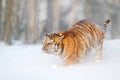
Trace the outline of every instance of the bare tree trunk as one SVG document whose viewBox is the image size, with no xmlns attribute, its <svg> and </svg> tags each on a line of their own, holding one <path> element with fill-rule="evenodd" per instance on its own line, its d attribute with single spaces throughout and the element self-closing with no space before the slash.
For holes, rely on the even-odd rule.
<svg viewBox="0 0 120 80">
<path fill-rule="evenodd" d="M 45 34 L 45 29 L 47 25 L 47 19 L 48 21 L 47 16 L 47 0 L 38 0 L 37 5 L 38 5 L 37 10 L 37 38 L 39 41 L 42 37 L 43 39 L 43 35 Z M 50 1 L 51 0 L 49 0 L 49 1 Z M 50 28 L 50 25 L 49 26 Z"/>
<path fill-rule="evenodd" d="M 59 30 L 59 18 L 60 8 L 60 4 L 59 0 L 54 0 L 53 3 L 53 7 L 54 5 L 53 10 L 53 29 L 54 27 L 53 31 L 56 32 Z"/>
<path fill-rule="evenodd" d="M 69 27 L 71 27 L 76 21 L 77 23 L 77 18 L 78 20 L 77 15 L 79 8 L 79 0 L 72 0 L 73 2 L 72 1 L 72 6 L 71 17 L 70 15 L 71 18 Z"/>
<path fill-rule="evenodd" d="M 28 16 L 28 12 L 29 14 L 27 4 L 28 4 L 28 0 L 18 0 L 18 4 L 17 2 L 18 6 L 17 13 L 17 27 L 16 28 L 18 29 L 16 29 L 18 33 L 16 34 L 19 36 L 18 39 L 23 42 L 26 43 L 27 43 L 28 38 L 27 40 L 28 36 L 28 21 L 29 23 L 28 19 L 29 21 Z"/>
<path fill-rule="evenodd" d="M 15 40 L 19 40 L 20 38 L 20 29 L 22 26 L 20 25 L 23 25 L 19 22 L 23 20 L 21 19 L 20 21 L 20 16 L 22 19 L 21 15 L 23 15 L 19 13 L 21 12 L 20 8 L 21 4 L 20 6 L 22 0 L 13 0 L 14 7 L 13 8 L 13 12 L 14 14 L 12 18 L 13 24 L 12 23 L 13 29 L 13 36 Z"/>
<path fill-rule="evenodd" d="M 4 0 L 0 0 L 2 1 L 1 4 L 2 8 L 1 6 L 2 10 L 1 8 L 1 19 L 0 17 L 1 21 L 1 27 L 0 25 L 1 29 L 0 28 L 1 31 L 1 40 L 4 41 L 4 36 L 5 24 L 5 6 L 6 2 L 5 4 L 6 1 Z"/>
<path fill-rule="evenodd" d="M 28 25 L 28 35 L 27 33 L 28 36 L 28 40 L 27 38 L 28 43 L 32 44 L 36 42 L 36 8 L 37 0 L 29 0 L 27 7 L 28 9 L 28 22 L 29 20 Z"/>
<path fill-rule="evenodd" d="M 11 19 L 12 9 L 11 7 L 13 6 L 12 3 L 12 1 L 8 0 L 6 0 L 6 5 L 5 18 L 5 27 L 4 40 L 6 44 L 10 45 L 11 43 L 11 39 L 12 27 L 11 23 L 12 23 Z"/>
<path fill-rule="evenodd" d="M 47 18 L 45 27 L 44 34 L 51 32 L 52 32 L 53 28 L 53 0 L 47 0 Z"/>
</svg>

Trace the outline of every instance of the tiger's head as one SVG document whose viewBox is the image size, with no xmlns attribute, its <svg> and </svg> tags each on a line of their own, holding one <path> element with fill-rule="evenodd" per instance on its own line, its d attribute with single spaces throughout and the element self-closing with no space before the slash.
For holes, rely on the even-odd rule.
<svg viewBox="0 0 120 80">
<path fill-rule="evenodd" d="M 62 51 L 62 41 L 64 37 L 64 35 L 59 33 L 54 33 L 52 34 L 46 34 L 45 39 L 43 43 L 43 45 L 42 50 L 46 52 L 47 53 L 53 54 L 57 54 L 57 55 L 61 53 Z"/>
</svg>

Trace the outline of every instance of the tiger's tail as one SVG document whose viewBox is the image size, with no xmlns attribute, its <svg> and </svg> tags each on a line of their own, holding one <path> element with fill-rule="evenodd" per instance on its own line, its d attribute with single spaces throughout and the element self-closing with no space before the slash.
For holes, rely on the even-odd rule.
<svg viewBox="0 0 120 80">
<path fill-rule="evenodd" d="M 106 20 L 103 24 L 105 28 L 107 27 L 110 22 L 110 20 Z"/>
</svg>

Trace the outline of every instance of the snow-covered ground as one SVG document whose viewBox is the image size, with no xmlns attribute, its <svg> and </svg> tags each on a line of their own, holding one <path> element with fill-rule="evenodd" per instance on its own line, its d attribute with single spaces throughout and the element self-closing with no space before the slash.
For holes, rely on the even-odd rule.
<svg viewBox="0 0 120 80">
<path fill-rule="evenodd" d="M 41 49 L 41 45 L 16 45 L 10 46 L 0 45 L 0 80 L 120 80 L 120 40 L 107 40 L 104 42 L 103 53 L 103 58 L 101 62 L 95 62 L 93 59 L 94 56 L 90 56 L 93 58 L 88 58 L 87 60 L 79 63 L 78 64 L 67 67 L 66 67 L 62 65 L 62 60 L 57 56 L 45 54 Z M 94 54 L 94 50 L 91 54 L 92 55 Z"/>
</svg>

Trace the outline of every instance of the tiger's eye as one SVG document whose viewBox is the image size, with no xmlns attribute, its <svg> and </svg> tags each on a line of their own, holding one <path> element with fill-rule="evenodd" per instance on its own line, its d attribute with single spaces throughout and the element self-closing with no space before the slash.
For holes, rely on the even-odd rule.
<svg viewBox="0 0 120 80">
<path fill-rule="evenodd" d="M 47 45 L 53 44 L 51 43 L 47 43 Z"/>
</svg>

